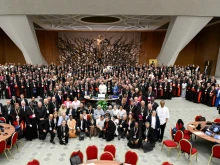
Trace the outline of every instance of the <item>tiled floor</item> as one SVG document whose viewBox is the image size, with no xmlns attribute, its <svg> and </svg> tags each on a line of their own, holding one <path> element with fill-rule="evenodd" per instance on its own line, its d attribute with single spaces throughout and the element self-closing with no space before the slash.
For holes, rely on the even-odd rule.
<svg viewBox="0 0 220 165">
<path fill-rule="evenodd" d="M 60 164 L 65 165 L 69 165 L 69 157 L 71 152 L 81 150 L 85 154 L 85 148 L 89 145 L 97 145 L 99 150 L 99 155 L 103 152 L 103 148 L 108 143 L 101 139 L 95 138 L 91 139 L 87 138 L 83 141 L 79 141 L 78 139 L 70 139 L 68 146 L 59 145 L 57 137 L 55 140 L 57 145 L 52 145 L 49 141 L 49 136 L 44 142 L 38 140 L 34 140 L 31 142 L 27 141 L 23 141 L 23 144 L 19 144 L 19 148 L 20 152 L 17 152 L 16 148 L 13 149 L 12 152 L 16 159 L 13 159 L 9 156 L 10 161 L 8 162 L 3 154 L 0 155 L 0 165 L 25 165 L 31 159 L 35 158 L 39 160 L 42 165 L 56 165 Z M 170 139 L 169 128 L 175 125 L 176 122 L 180 117 L 184 122 L 186 126 L 188 122 L 194 121 L 195 116 L 200 114 L 206 117 L 207 120 L 213 121 L 218 115 L 216 108 L 212 107 L 212 108 L 205 106 L 201 104 L 195 104 L 184 100 L 180 98 L 175 98 L 172 100 L 167 100 L 165 105 L 169 108 L 171 117 L 166 127 L 165 135 L 165 139 Z M 169 161 L 176 165 L 182 165 L 189 164 L 188 157 L 183 155 L 181 156 L 179 161 L 177 161 L 177 151 L 175 150 L 171 151 L 170 155 L 171 156 L 167 157 L 167 152 L 166 147 L 161 153 L 161 144 L 157 142 L 155 149 L 151 152 L 145 154 L 142 150 L 135 150 L 139 156 L 138 165 L 159 165 L 165 161 Z M 211 150 L 213 144 L 202 139 L 197 139 L 194 143 L 193 141 L 193 146 L 198 149 L 198 161 L 196 162 L 194 157 L 192 163 L 192 164 L 207 165 Z M 127 141 L 123 140 L 119 141 L 116 139 L 110 143 L 114 144 L 117 148 L 116 155 L 116 160 L 123 162 L 124 160 L 124 153 L 129 149 L 127 146 Z M 215 165 L 220 164 L 220 160 L 213 159 L 212 164 Z M 84 158 L 85 161 L 85 155 Z"/>
</svg>

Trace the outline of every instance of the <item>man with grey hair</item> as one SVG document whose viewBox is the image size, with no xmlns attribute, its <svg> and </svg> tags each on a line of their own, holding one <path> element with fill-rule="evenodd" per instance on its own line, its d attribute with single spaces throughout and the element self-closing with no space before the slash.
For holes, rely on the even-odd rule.
<svg viewBox="0 0 220 165">
<path fill-rule="evenodd" d="M 111 117 L 113 116 L 112 107 L 110 104 L 108 108 L 106 111 L 106 113 L 109 113 Z"/>
<path fill-rule="evenodd" d="M 102 110 L 100 105 L 98 105 L 96 110 L 94 112 L 94 118 L 95 120 L 100 118 L 101 115 L 104 115 L 104 111 Z"/>
<path fill-rule="evenodd" d="M 36 108 L 36 115 L 37 121 L 39 132 L 39 137 L 40 141 L 42 138 L 41 134 L 42 136 L 42 130 L 39 129 L 40 122 L 41 124 L 46 118 L 46 110 L 44 106 L 42 106 L 42 101 L 41 103 L 39 100 L 38 105 Z"/>
</svg>

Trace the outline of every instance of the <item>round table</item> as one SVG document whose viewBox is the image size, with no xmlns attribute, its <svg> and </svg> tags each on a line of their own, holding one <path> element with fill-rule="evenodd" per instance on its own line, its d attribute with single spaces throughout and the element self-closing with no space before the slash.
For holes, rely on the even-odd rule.
<svg viewBox="0 0 220 165">
<path fill-rule="evenodd" d="M 196 131 L 196 127 L 199 125 L 197 124 L 201 124 L 201 130 L 205 127 L 207 126 L 209 127 L 212 125 L 206 125 L 206 121 L 200 121 L 198 122 L 192 122 L 187 125 L 187 129 L 193 134 L 208 141 L 215 143 L 220 143 L 220 140 L 216 139 L 213 137 L 211 137 L 205 134 L 203 131 L 197 130 Z"/>
<path fill-rule="evenodd" d="M 80 164 L 83 165 L 91 165 L 89 164 L 93 165 L 91 164 L 96 165 L 117 165 L 121 164 L 121 163 L 117 161 L 112 161 L 101 160 L 97 161 L 93 161 Z"/>
<path fill-rule="evenodd" d="M 4 128 L 4 132 L 0 132 L 0 141 L 3 140 L 7 140 L 10 136 L 11 138 L 11 136 L 15 131 L 15 130 L 14 126 L 13 126 L 9 124 L 0 123 L 0 126 L 3 126 Z"/>
<path fill-rule="evenodd" d="M 84 98 L 89 101 L 97 101 L 104 100 L 108 102 L 109 101 L 115 101 L 119 99 L 120 98 L 112 98 L 100 99 L 96 98 L 98 99 L 87 97 L 85 96 Z"/>
</svg>

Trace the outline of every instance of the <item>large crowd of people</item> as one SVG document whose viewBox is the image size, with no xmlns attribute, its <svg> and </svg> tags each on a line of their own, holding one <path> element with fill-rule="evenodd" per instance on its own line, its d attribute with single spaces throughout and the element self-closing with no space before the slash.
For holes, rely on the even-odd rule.
<svg viewBox="0 0 220 165">
<path fill-rule="evenodd" d="M 116 136 L 118 140 L 128 138 L 128 146 L 131 148 L 143 148 L 145 152 L 150 151 L 154 148 L 156 141 L 161 142 L 163 138 L 164 131 L 169 117 L 169 111 L 165 104 L 165 99 L 171 99 L 174 97 L 183 97 L 190 101 L 197 103 L 202 103 L 211 106 L 219 106 L 220 94 L 219 86 L 214 77 L 210 77 L 205 73 L 200 72 L 199 66 L 190 65 L 185 67 L 175 66 L 156 66 L 153 64 L 130 66 L 109 66 L 104 64 L 100 65 L 95 64 L 91 65 L 78 66 L 62 65 L 58 66 L 53 64 L 49 65 L 23 65 L 8 64 L 0 66 L 0 97 L 7 100 L 5 105 L 0 104 L 0 117 L 5 117 L 7 123 L 14 125 L 17 131 L 22 131 L 22 136 L 28 140 L 37 139 L 44 140 L 49 132 L 51 137 L 50 142 L 54 144 L 54 139 L 57 134 L 60 144 L 67 144 L 69 138 L 80 137 L 88 137 L 97 136 L 111 142 Z M 104 111 L 101 106 L 95 106 L 86 102 L 84 97 L 87 95 L 96 97 L 99 93 L 111 96 L 118 96 L 119 98 L 115 105 L 109 105 L 108 109 Z M 156 98 L 161 100 L 159 105 L 154 101 Z M 40 101 L 34 101 L 38 96 Z M 27 98 L 32 100 L 28 102 Z"/>
</svg>

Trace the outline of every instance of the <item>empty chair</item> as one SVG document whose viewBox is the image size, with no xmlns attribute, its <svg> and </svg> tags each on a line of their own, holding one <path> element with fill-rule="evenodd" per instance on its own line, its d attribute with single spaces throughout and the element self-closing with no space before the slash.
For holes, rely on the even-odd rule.
<svg viewBox="0 0 220 165">
<path fill-rule="evenodd" d="M 217 118 L 213 121 L 216 123 L 220 123 L 220 118 Z"/>
<path fill-rule="evenodd" d="M 173 164 L 167 161 L 165 162 L 163 162 L 162 165 L 173 165 Z"/>
<path fill-rule="evenodd" d="M 80 151 L 75 151 L 71 153 L 70 158 L 76 155 L 79 155 L 81 162 L 83 162 L 83 153 Z"/>
<path fill-rule="evenodd" d="M 40 165 L 39 161 L 35 159 L 34 159 L 30 161 L 26 164 L 29 165 Z"/>
<path fill-rule="evenodd" d="M 162 145 L 161 152 L 163 149 L 164 144 L 168 149 L 168 156 L 169 156 L 171 148 L 172 149 L 177 149 L 179 145 L 180 140 L 183 139 L 183 135 L 184 136 L 182 131 L 178 130 L 180 131 L 177 131 L 173 140 L 164 140 Z"/>
<path fill-rule="evenodd" d="M 19 133 L 15 132 L 13 134 L 9 145 L 6 145 L 6 148 L 9 152 L 12 157 L 13 157 L 11 151 L 10 151 L 15 144 L 18 151 L 19 152 L 17 144 L 16 145 L 17 141 L 18 134 Z"/>
<path fill-rule="evenodd" d="M 136 165 L 138 160 L 138 156 L 135 152 L 129 151 L 128 150 L 125 154 L 125 163 L 133 165 Z"/>
<path fill-rule="evenodd" d="M 116 149 L 114 145 L 110 144 L 111 145 L 106 145 L 104 149 L 104 151 L 110 152 L 113 156 L 115 158 Z"/>
<path fill-rule="evenodd" d="M 179 157 L 182 151 L 182 153 L 187 153 L 189 155 L 190 163 L 191 165 L 191 158 L 194 156 L 196 156 L 196 162 L 197 160 L 197 153 L 198 155 L 197 149 L 192 147 L 192 145 L 188 140 L 184 139 L 182 139 L 182 141 L 181 139 L 179 143 L 180 147 L 179 153 L 178 156 L 178 160 L 179 158 Z"/>
<path fill-rule="evenodd" d="M 3 140 L 1 141 L 0 142 L 0 154 L 3 153 L 4 153 L 8 161 L 9 161 L 8 158 L 6 151 L 5 153 L 6 149 L 6 142 L 7 141 Z"/>
<path fill-rule="evenodd" d="M 2 121 L 4 123 L 6 123 L 6 119 L 4 117 L 0 117 L 0 121 Z M 0 123 L 1 123 L 2 122 L 0 122 Z"/>
<path fill-rule="evenodd" d="M 220 159 L 220 144 L 217 144 L 212 147 L 212 151 L 208 164 L 209 165 L 213 157 L 214 158 Z"/>
<path fill-rule="evenodd" d="M 88 146 L 86 150 L 87 160 L 95 160 L 96 159 L 97 161 L 98 157 L 98 148 L 94 145 L 92 146 Z"/>
<path fill-rule="evenodd" d="M 102 153 L 100 157 L 100 160 L 106 160 L 113 161 L 114 159 L 113 155 L 109 152 L 105 151 L 107 152 Z"/>
</svg>

